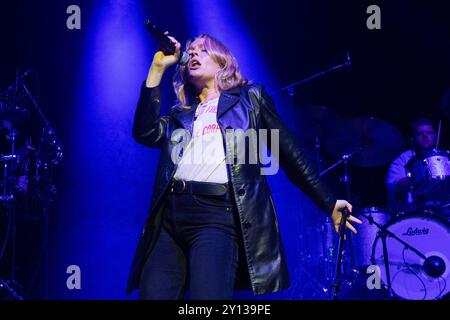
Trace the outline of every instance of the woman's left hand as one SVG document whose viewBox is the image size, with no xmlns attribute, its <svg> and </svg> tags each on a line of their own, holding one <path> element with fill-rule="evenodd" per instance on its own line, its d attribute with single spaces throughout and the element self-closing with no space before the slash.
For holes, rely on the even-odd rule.
<svg viewBox="0 0 450 320">
<path fill-rule="evenodd" d="M 344 200 L 337 200 L 331 216 L 336 233 L 339 233 L 339 229 L 342 217 L 342 214 L 341 210 L 343 209 L 347 209 L 351 214 L 352 210 L 352 205 L 348 202 Z M 356 230 L 350 222 L 359 223 L 357 224 L 362 224 L 362 221 L 355 217 L 351 215 L 349 215 L 347 219 L 346 226 L 351 231 L 356 234 L 357 232 Z"/>
</svg>

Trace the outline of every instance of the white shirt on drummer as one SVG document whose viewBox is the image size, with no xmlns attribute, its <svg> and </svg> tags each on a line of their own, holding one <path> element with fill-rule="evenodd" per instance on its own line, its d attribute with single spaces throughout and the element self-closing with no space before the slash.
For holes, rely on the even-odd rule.
<svg viewBox="0 0 450 320">
<path fill-rule="evenodd" d="M 393 203 L 395 202 L 394 198 L 395 190 L 397 184 L 400 179 L 407 177 L 408 173 L 406 167 L 406 166 L 411 159 L 416 156 L 416 153 L 411 149 L 404 152 L 397 157 L 391 164 L 388 170 L 385 182 L 387 188 L 389 199 L 389 203 Z"/>
<path fill-rule="evenodd" d="M 181 160 L 179 162 L 174 178 L 178 180 L 224 183 L 228 182 L 228 180 L 222 134 L 217 122 L 217 107 L 219 97 L 199 104 L 195 112 L 195 118 L 193 126 L 192 138 L 186 147 L 183 151 Z"/>
</svg>

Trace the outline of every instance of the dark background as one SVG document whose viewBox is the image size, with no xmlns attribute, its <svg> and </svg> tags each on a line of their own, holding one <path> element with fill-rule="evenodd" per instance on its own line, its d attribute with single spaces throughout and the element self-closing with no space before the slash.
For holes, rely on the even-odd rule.
<svg viewBox="0 0 450 320">
<path fill-rule="evenodd" d="M 441 149 L 450 149 L 450 119 L 444 118 L 439 108 L 441 98 L 450 87 L 450 22 L 447 1 L 301 1 L 253 1 L 231 1 L 230 6 L 235 8 L 260 50 L 253 53 L 268 63 L 257 67 L 270 69 L 273 77 L 268 88 L 271 92 L 321 71 L 345 60 L 345 49 L 351 52 L 352 70 L 338 70 L 296 89 L 293 105 L 289 106 L 286 94 L 276 95 L 277 107 L 295 133 L 298 120 L 304 116 L 299 111 L 303 105 L 322 105 L 344 118 L 359 117 L 375 117 L 390 123 L 400 131 L 407 143 L 410 122 L 418 118 L 426 117 L 436 122 L 442 118 Z M 18 1 L 1 1 L 0 8 L 0 89 L 4 90 L 14 83 L 17 67 L 21 73 L 32 67 L 34 71 L 27 80 L 43 111 L 64 144 L 68 161 L 54 173 L 59 199 L 53 204 L 50 229 L 52 248 L 60 248 L 60 236 L 79 229 L 71 223 L 61 224 L 73 193 L 69 187 L 75 176 L 84 176 L 83 170 L 74 173 L 71 152 L 83 150 L 74 146 L 74 131 L 92 120 L 87 112 L 81 120 L 77 113 L 81 103 L 78 90 L 83 84 L 83 64 L 91 58 L 84 55 L 89 28 L 97 18 L 97 14 L 112 3 L 108 1 Z M 387 206 L 384 179 L 388 163 L 382 166 L 369 168 L 351 167 L 353 202 L 358 207 Z M 142 1 L 141 14 L 151 13 L 159 23 L 183 40 L 190 36 L 183 26 L 190 23 L 184 12 L 185 1 Z M 24 218 L 18 228 L 29 228 L 37 233 L 32 239 L 22 238 L 19 250 L 36 252 L 35 246 L 41 241 L 40 221 Z M 71 3 L 81 6 L 83 28 L 78 31 L 70 31 L 65 26 L 67 16 L 66 9 Z M 19 143 L 31 135 L 37 141 L 42 123 L 36 115 L 28 122 L 17 125 L 20 132 Z M 366 25 L 366 7 L 376 3 L 381 9 L 381 30 L 367 30 Z M 36 258 L 27 256 L 21 266 L 23 287 L 31 286 L 30 273 Z M 337 180 L 342 168 L 338 167 L 327 178 L 337 194 L 343 194 L 343 187 Z M 94 185 L 105 176 L 118 174 L 104 169 L 103 175 L 86 177 L 84 182 Z M 175 99 L 168 80 L 164 88 L 167 105 Z M 33 289 L 25 288 L 31 296 L 42 297 L 42 288 L 36 285 Z M 323 160 L 325 166 L 338 159 L 329 153 Z M 132 100 L 136 100 L 139 84 L 136 80 Z M 7 141 L 1 136 L 1 151 L 5 152 Z M 139 220 L 135 217 L 137 227 L 143 222 L 143 208 Z M 139 74 L 143 81 L 146 72 L 144 68 Z M 135 105 L 128 105 L 130 117 Z M 149 45 L 145 52 L 151 54 L 153 48 Z M 79 204 L 86 200 L 80 194 Z M 147 189 L 141 198 L 148 197 Z M 337 128 L 343 123 L 333 123 Z M 104 199 L 89 200 L 102 202 Z M 147 201 L 138 205 L 144 207 Z M 105 14 L 102 19 L 110 18 Z"/>
</svg>

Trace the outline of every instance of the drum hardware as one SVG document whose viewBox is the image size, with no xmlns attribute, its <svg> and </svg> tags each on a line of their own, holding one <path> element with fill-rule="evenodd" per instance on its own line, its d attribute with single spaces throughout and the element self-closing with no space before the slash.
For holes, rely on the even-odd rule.
<svg viewBox="0 0 450 320">
<path fill-rule="evenodd" d="M 18 188 L 17 184 L 16 171 L 17 166 L 22 160 L 16 151 L 16 137 L 19 133 L 14 130 L 16 122 L 23 122 L 27 120 L 31 114 L 29 107 L 29 100 L 44 124 L 42 130 L 40 141 L 36 151 L 32 146 L 27 146 L 27 152 L 31 150 L 36 153 L 33 156 L 36 161 L 34 165 L 36 170 L 35 176 L 41 183 L 41 195 L 43 215 L 44 234 L 43 247 L 48 248 L 48 227 L 49 209 L 51 200 L 52 184 L 52 169 L 60 165 L 63 157 L 63 146 L 35 99 L 28 88 L 25 82 L 26 77 L 31 73 L 32 69 L 30 69 L 21 76 L 17 75 L 14 86 L 10 86 L 6 91 L 0 94 L 0 120 L 9 125 L 4 128 L 10 129 L 7 138 L 10 142 L 10 148 L 9 153 L 0 157 L 3 169 L 2 188 L 0 198 L 0 202 L 6 209 L 9 219 L 8 226 L 8 230 L 5 241 L 10 241 L 11 250 L 11 261 L 9 267 L 9 280 L 0 279 L 0 288 L 4 288 L 11 298 L 20 300 L 24 298 L 13 289 L 17 286 L 15 271 L 16 271 L 16 205 L 17 199 L 16 195 Z M 45 276 L 45 296 L 48 296 L 48 252 L 45 252 L 45 264 L 44 268 Z M 26 97 L 28 101 L 24 101 Z"/>
<path fill-rule="evenodd" d="M 303 115 L 295 127 L 299 130 L 298 134 L 305 146 L 315 152 L 315 159 L 317 166 L 317 170 L 318 172 L 322 171 L 321 148 L 323 141 L 324 141 L 334 134 L 333 129 L 337 123 L 341 123 L 343 120 L 340 116 L 333 112 L 327 107 L 319 105 L 310 105 L 306 106 L 301 106 L 298 111 Z"/>
<path fill-rule="evenodd" d="M 437 210 L 441 207 L 450 202 L 450 153 L 446 150 L 433 149 L 421 152 L 407 165 L 408 175 L 412 192 L 413 202 L 416 203 L 421 204 L 424 209 L 428 209 L 432 211 Z"/>
<path fill-rule="evenodd" d="M 7 137 L 11 144 L 10 150 L 10 154 L 0 156 L 1 161 L 3 164 L 3 186 L 2 193 L 0 196 L 0 201 L 5 202 L 9 202 L 15 200 L 15 192 L 14 194 L 15 186 L 15 177 L 14 173 L 16 166 L 20 159 L 20 157 L 15 154 L 15 141 L 18 134 L 16 130 L 11 129 Z"/>
<path fill-rule="evenodd" d="M 439 120 L 438 127 L 437 137 L 436 142 L 435 149 L 439 149 L 440 136 L 441 134 L 442 120 Z"/>
<path fill-rule="evenodd" d="M 307 127 L 310 129 L 304 136 L 310 138 L 314 141 L 314 148 L 316 153 L 317 167 L 320 173 L 321 167 L 320 153 L 321 151 L 321 141 L 324 135 L 331 136 L 330 132 L 324 132 L 322 128 L 333 128 L 338 121 L 325 107 L 318 107 L 309 107 L 309 112 L 307 111 L 304 113 L 310 116 L 312 120 Z M 345 68 L 347 69 L 351 68 L 350 52 L 348 50 L 345 52 L 346 60 L 344 63 L 339 64 L 313 75 L 302 80 L 298 81 L 271 93 L 272 97 L 283 92 L 288 92 L 289 96 L 289 106 L 293 108 L 293 103 L 294 89 L 310 81 L 317 79 L 334 71 Z M 347 169 L 344 177 L 346 188 L 346 192 L 349 193 L 349 185 L 350 181 Z M 348 157 L 344 157 L 343 159 L 330 168 L 321 173 L 324 174 L 344 161 L 346 166 Z M 343 249 L 343 247 L 340 253 L 338 253 L 338 260 L 342 259 Z M 332 261 L 327 257 L 328 263 Z M 323 125 L 324 120 L 327 124 Z M 346 233 L 344 229 L 342 233 Z"/>
<path fill-rule="evenodd" d="M 21 90 L 10 87 L 4 92 L 0 94 L 0 118 L 4 121 L 15 123 L 20 122 L 24 122 L 30 118 L 31 114 L 27 107 L 26 98 L 26 94 Z"/>
<path fill-rule="evenodd" d="M 334 260 L 335 266 L 332 284 L 331 284 L 330 288 L 330 298 L 334 300 L 338 299 L 338 295 L 341 285 L 341 275 L 346 272 L 342 267 L 343 258 L 344 252 L 344 239 L 346 231 L 346 222 L 349 215 L 348 211 L 344 209 L 342 212 L 342 216 L 341 223 L 339 231 L 339 237 L 337 253 L 337 257 L 335 261 Z M 346 198 L 350 201 L 351 197 L 351 192 L 350 188 L 351 180 L 349 172 L 349 162 L 356 153 L 360 151 L 360 148 L 357 148 L 350 153 L 346 153 L 342 155 L 340 160 L 330 166 L 319 174 L 319 176 L 322 176 L 334 168 L 343 163 L 344 171 L 344 175 L 339 179 L 344 183 L 345 189 Z M 351 238 L 349 235 L 347 243 L 351 248 Z"/>
<path fill-rule="evenodd" d="M 5 244 L 9 237 L 10 238 L 11 244 L 11 257 L 9 274 L 10 278 L 8 281 L 0 279 L 0 287 L 5 289 L 14 299 L 22 300 L 23 298 L 13 288 L 16 284 L 15 274 L 16 268 L 16 191 L 16 180 L 15 171 L 19 158 L 15 153 L 15 138 L 17 134 L 16 130 L 12 130 L 8 135 L 8 138 L 11 142 L 10 154 L 1 156 L 1 160 L 3 164 L 3 184 L 2 193 L 0 196 L 0 203 L 4 203 L 9 218 L 8 229 L 6 233 Z"/>
<path fill-rule="evenodd" d="M 317 73 L 299 81 L 293 83 L 289 85 L 275 91 L 271 92 L 271 96 L 274 96 L 286 91 L 288 92 L 293 89 L 297 87 L 301 86 L 313 80 L 315 80 L 319 78 L 337 70 L 344 69 L 350 69 L 352 64 L 351 63 L 351 59 L 349 50 L 346 50 L 340 54 L 345 54 L 345 59 L 347 60 L 343 63 L 336 64 L 333 66 Z"/>
<path fill-rule="evenodd" d="M 307 117 L 305 120 L 305 125 L 300 126 L 302 132 L 300 136 L 307 140 L 306 143 L 309 144 L 313 140 L 314 150 L 315 148 L 318 171 L 320 171 L 321 160 L 320 159 L 320 151 L 321 141 L 325 136 L 330 136 L 328 129 L 333 127 L 342 119 L 325 107 L 321 106 L 309 106 L 305 107 L 301 107 Z M 277 90 L 270 92 L 271 96 L 274 97 L 285 92 L 288 94 L 288 107 L 293 110 L 294 104 L 295 89 L 338 70 L 344 69 L 351 70 L 351 65 L 352 67 L 350 52 L 348 49 L 339 54 L 339 61 L 345 55 L 345 62 L 335 64 L 335 65 L 303 79 L 290 84 Z"/>
<path fill-rule="evenodd" d="M 384 266 L 386 275 L 387 287 L 387 291 L 391 298 L 395 294 L 392 288 L 392 281 L 390 264 L 389 259 L 389 251 L 387 247 L 387 237 L 394 239 L 399 243 L 403 245 L 404 249 L 412 252 L 421 259 L 422 263 L 418 268 L 422 269 L 428 277 L 435 279 L 441 277 L 447 269 L 444 259 L 437 253 L 433 252 L 427 256 L 415 247 L 398 237 L 395 233 L 388 230 L 389 223 L 382 225 L 375 221 L 372 216 L 360 211 L 354 210 L 357 213 L 368 220 L 370 224 L 375 225 L 379 230 L 379 231 L 372 250 L 371 263 L 375 265 L 376 264 L 375 253 L 375 244 L 378 238 L 382 240 L 382 253 Z M 405 235 L 412 236 L 416 234 L 427 234 L 429 231 L 418 229 L 419 228 L 414 229 L 410 228 L 403 234 Z"/>
<path fill-rule="evenodd" d="M 321 300 L 326 298 L 328 294 L 328 288 L 323 285 L 322 281 L 317 280 L 317 276 L 308 271 L 308 269 L 300 265 L 298 270 L 299 274 L 298 277 L 306 279 L 302 283 L 302 290 L 299 291 L 305 291 L 305 287 L 309 287 L 313 290 L 313 294 L 309 292 L 307 297 L 300 296 L 291 296 L 290 299 L 310 299 L 308 300 L 314 299 L 310 296 L 319 296 Z M 294 292 L 297 290 L 291 290 Z"/>
<path fill-rule="evenodd" d="M 444 180 L 450 177 L 450 162 L 449 160 L 450 156 L 449 151 L 436 149 L 434 149 L 424 154 L 423 160 L 422 160 L 426 168 L 426 172 L 429 179 L 440 180 Z"/>
<path fill-rule="evenodd" d="M 450 87 L 444 94 L 441 99 L 440 104 L 440 110 L 444 116 L 445 116 L 450 119 Z"/>
<path fill-rule="evenodd" d="M 16 139 L 18 132 L 14 130 L 16 122 L 25 121 L 30 115 L 29 111 L 26 107 L 25 97 L 22 90 L 18 90 L 19 78 L 17 73 L 15 85 L 10 87 L 4 92 L 0 94 L 0 119 L 7 125 L 3 126 L 10 131 L 6 136 L 9 143 L 9 149 L 7 154 L 0 157 L 3 169 L 3 184 L 2 193 L 0 196 L 0 203 L 5 209 L 9 220 L 4 242 L 4 248 L 10 239 L 11 244 L 11 256 L 9 272 L 9 280 L 0 279 L 0 287 L 6 290 L 13 299 L 22 300 L 21 295 L 15 291 L 14 287 L 17 285 L 15 274 L 16 268 L 16 181 L 15 170 L 20 159 L 16 152 Z"/>
<path fill-rule="evenodd" d="M 442 120 L 439 120 L 435 148 L 430 150 L 417 152 L 417 161 L 410 164 L 410 179 L 415 200 L 423 204 L 423 206 L 433 211 L 439 212 L 442 207 L 450 203 L 450 151 L 439 149 L 442 126 Z"/>
<path fill-rule="evenodd" d="M 321 169 L 321 147 L 322 139 L 331 135 L 328 129 L 333 127 L 342 119 L 324 106 L 307 106 L 302 108 L 305 119 L 305 125 L 299 126 L 302 131 L 300 135 L 306 145 L 313 145 L 314 147 L 317 169 L 320 173 Z M 329 73 L 342 68 L 351 68 L 350 53 L 346 50 L 346 62 L 334 66 L 304 79 L 291 84 L 271 93 L 274 96 L 284 92 L 288 92 L 288 107 L 293 110 L 294 104 L 295 88 L 315 79 L 319 78 Z M 321 239 L 323 247 L 322 250 L 322 259 L 326 266 L 326 281 L 330 281 L 330 272 L 334 259 L 334 246 L 326 248 L 324 240 Z M 307 275 L 316 291 L 327 296 L 329 289 L 319 284 L 316 280 L 312 278 L 306 270 L 302 267 L 302 271 Z M 319 233 L 326 238 L 323 228 Z M 322 223 L 322 228 L 325 226 Z M 336 166 L 340 164 L 339 162 Z"/>
<path fill-rule="evenodd" d="M 416 299 L 427 300 L 438 299 L 446 295 L 450 290 L 447 284 L 449 280 L 450 271 L 449 267 L 450 247 L 450 239 L 448 235 L 450 231 L 450 224 L 438 216 L 418 214 L 418 213 L 392 220 L 386 227 L 403 239 L 408 239 L 408 242 L 424 253 L 427 259 L 420 258 L 415 252 L 409 250 L 395 240 L 389 242 L 389 265 L 394 274 L 391 279 L 392 284 L 392 288 L 399 297 L 406 299 Z M 382 254 L 377 246 L 379 237 L 377 238 L 373 248 L 374 262 L 381 261 Z M 382 279 L 384 277 L 385 269 L 381 268 Z"/>
<path fill-rule="evenodd" d="M 327 138 L 324 142 L 325 149 L 331 154 L 336 157 L 340 157 L 344 154 L 352 154 L 350 164 L 354 166 L 365 167 L 375 167 L 385 165 L 392 161 L 404 148 L 404 142 L 401 133 L 396 127 L 385 121 L 372 117 L 360 117 L 348 119 L 343 121 L 341 126 L 337 127 L 335 134 Z"/>
<path fill-rule="evenodd" d="M 414 187 L 412 181 L 412 174 L 408 169 L 407 174 L 407 175 L 409 186 L 409 188 L 407 196 L 407 203 L 411 205 L 412 204 L 414 203 L 414 199 L 413 195 L 414 191 Z"/>
<path fill-rule="evenodd" d="M 387 164 L 391 161 L 400 153 L 404 146 L 404 142 L 400 131 L 392 125 L 382 120 L 371 117 L 359 117 L 345 120 L 334 135 L 327 138 L 324 144 L 326 150 L 333 155 L 341 159 L 327 169 L 320 173 L 321 176 L 338 165 L 344 163 L 344 175 L 341 179 L 345 186 L 346 192 L 346 199 L 351 201 L 349 165 L 364 167 L 375 167 Z M 356 255 L 352 253 L 351 264 L 355 266 Z M 334 286 L 335 290 L 334 298 L 337 298 L 336 290 L 339 285 L 336 281 Z M 354 240 L 350 235 L 348 243 L 351 248 L 355 247 L 350 242 Z M 339 275 L 336 267 L 336 278 L 339 282 Z M 337 263 L 341 263 L 338 258 Z"/>
<path fill-rule="evenodd" d="M 353 240 L 352 245 L 353 262 L 355 267 L 362 267 L 367 266 L 371 264 L 371 253 L 373 245 L 378 233 L 379 229 L 373 224 L 369 223 L 370 224 L 366 225 L 358 230 L 358 235 L 351 240 Z M 359 211 L 367 215 L 379 223 L 383 225 L 389 222 L 393 215 L 390 211 L 383 208 L 375 207 L 370 207 L 366 208 L 361 208 Z"/>
</svg>

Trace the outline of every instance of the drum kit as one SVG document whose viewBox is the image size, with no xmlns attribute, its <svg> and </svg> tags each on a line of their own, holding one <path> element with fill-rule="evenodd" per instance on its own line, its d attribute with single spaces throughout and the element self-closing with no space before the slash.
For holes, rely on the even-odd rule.
<svg viewBox="0 0 450 320">
<path fill-rule="evenodd" d="M 402 299 L 440 299 L 447 295 L 450 290 L 450 151 L 436 149 L 418 155 L 415 164 L 416 169 L 409 172 L 414 202 L 408 203 L 408 209 L 370 207 L 353 210 L 352 214 L 366 221 L 359 227 L 357 236 L 348 234 L 340 263 L 346 286 L 354 286 L 356 282 L 364 282 L 369 275 L 365 272 L 369 266 L 378 270 L 386 297 Z M 307 142 L 313 142 L 316 149 L 318 167 L 322 169 L 322 158 L 321 154 L 324 150 L 338 161 L 321 171 L 321 176 L 338 167 L 343 166 L 343 176 L 340 180 L 344 183 L 347 200 L 351 198 L 349 166 L 369 168 L 389 165 L 404 149 L 404 143 L 400 131 L 388 122 L 372 117 L 361 117 L 344 120 L 323 106 L 309 106 L 301 110 L 308 124 L 302 133 Z M 321 244 L 313 249 L 317 258 L 316 264 L 326 267 L 321 275 L 322 283 L 329 284 L 333 279 L 333 268 L 337 264 L 338 242 L 338 235 L 334 233 L 331 221 L 327 218 L 320 221 L 312 229 L 315 235 L 311 241 Z M 328 285 L 324 285 L 320 290 L 329 295 Z M 336 123 L 342 124 L 336 130 Z"/>
<path fill-rule="evenodd" d="M 313 287 L 310 296 L 317 296 L 321 299 L 336 299 L 340 287 L 352 288 L 362 283 L 364 294 L 368 293 L 367 271 L 375 269 L 383 285 L 382 296 L 387 298 L 410 299 L 442 299 L 450 290 L 450 152 L 438 149 L 442 123 L 440 120 L 437 140 L 435 148 L 417 155 L 414 162 L 414 171 L 407 168 L 410 185 L 411 196 L 406 207 L 381 208 L 377 207 L 353 208 L 352 214 L 367 221 L 358 228 L 358 235 L 348 234 L 345 242 L 343 232 L 337 235 L 329 218 L 318 221 L 304 231 L 302 239 L 310 243 L 299 254 L 301 262 L 300 270 L 307 280 L 305 287 Z M 371 168 L 389 165 L 405 148 L 402 134 L 394 125 L 375 117 L 363 117 L 344 119 L 323 105 L 301 106 L 299 112 L 302 116 L 295 128 L 306 150 L 314 158 L 320 177 L 337 168 L 341 168 L 342 175 L 338 180 L 345 186 L 345 198 L 352 202 L 350 167 Z M 334 72 L 351 68 L 350 52 L 346 50 L 346 61 L 272 92 L 272 96 L 288 92 L 288 108 L 293 109 L 296 88 Z M 450 89 L 442 96 L 440 108 L 442 115 L 450 119 Z M 324 169 L 325 157 L 338 161 Z M 304 269 L 303 265 L 311 265 L 316 273 Z M 369 299 L 380 298 L 380 294 L 365 296 Z"/>
<path fill-rule="evenodd" d="M 16 222 L 18 214 L 31 215 L 33 219 L 41 218 L 45 220 L 45 227 L 48 228 L 48 215 L 49 207 L 55 196 L 55 187 L 52 181 L 53 170 L 60 165 L 63 155 L 63 148 L 62 144 L 44 115 L 36 100 L 24 80 L 33 71 L 30 69 L 21 76 L 17 75 L 15 83 L 6 90 L 0 93 L 0 131 L 1 135 L 0 162 L 1 167 L 0 176 L 0 217 L 6 220 L 6 232 L 1 244 L 0 263 L 5 257 L 5 249 L 9 246 L 9 271 L 8 280 L 0 279 L 0 289 L 4 289 L 12 299 L 22 299 L 21 295 L 14 288 L 18 286 L 16 280 Z M 40 134 L 37 145 L 33 146 L 33 134 L 26 130 L 35 127 Z"/>
</svg>

